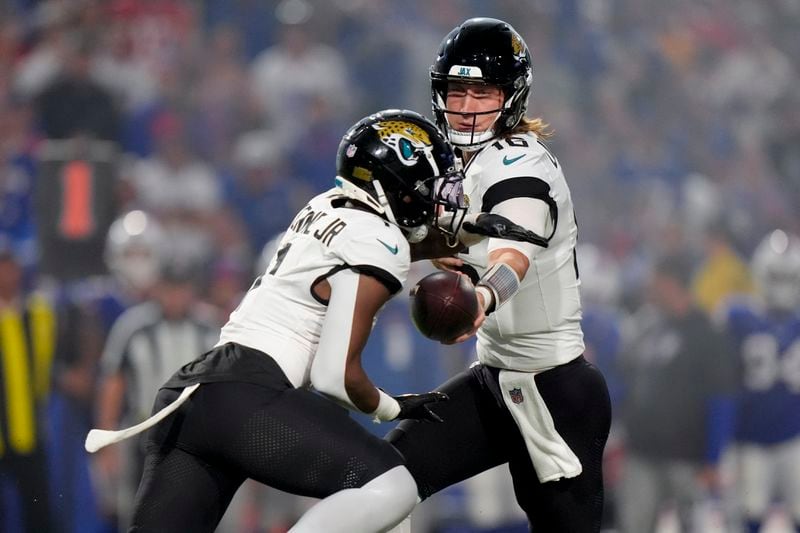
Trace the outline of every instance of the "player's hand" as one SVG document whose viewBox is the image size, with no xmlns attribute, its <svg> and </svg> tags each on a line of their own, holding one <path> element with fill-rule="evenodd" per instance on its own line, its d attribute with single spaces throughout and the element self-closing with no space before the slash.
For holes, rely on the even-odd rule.
<svg viewBox="0 0 800 533">
<path fill-rule="evenodd" d="M 396 419 L 410 419 L 425 420 L 437 422 L 443 422 L 442 418 L 430 410 L 429 404 L 435 403 L 448 400 L 449 398 L 445 393 L 439 392 L 431 392 L 420 394 L 404 394 L 393 397 L 400 404 L 400 412 Z"/>
<path fill-rule="evenodd" d="M 535 244 L 544 248 L 548 248 L 548 241 L 543 237 L 522 227 L 503 216 L 491 213 L 480 213 L 472 221 L 470 216 L 463 223 L 459 235 L 459 239 L 464 245 L 469 246 L 473 243 L 479 242 L 482 238 L 491 237 Z"/>
<path fill-rule="evenodd" d="M 440 270 L 450 271 L 454 271 L 458 272 L 461 266 L 463 266 L 464 262 L 463 260 L 457 257 L 443 257 L 439 258 L 430 260 L 434 267 Z"/>
<path fill-rule="evenodd" d="M 450 341 L 442 342 L 442 344 L 450 345 L 463 342 L 474 336 L 486 319 L 485 310 L 485 304 L 483 301 L 483 297 L 480 293 L 476 293 L 476 297 L 478 298 L 478 313 L 476 317 L 471 330 Z"/>
</svg>

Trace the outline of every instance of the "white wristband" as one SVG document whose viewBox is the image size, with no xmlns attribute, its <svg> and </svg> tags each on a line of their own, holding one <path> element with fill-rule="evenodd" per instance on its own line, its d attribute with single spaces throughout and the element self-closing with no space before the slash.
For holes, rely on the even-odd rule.
<svg viewBox="0 0 800 533">
<path fill-rule="evenodd" d="M 479 285 L 475 287 L 476 293 L 480 293 L 483 297 L 483 306 L 484 312 L 492 307 L 494 300 L 494 295 L 488 287 Z"/>
<path fill-rule="evenodd" d="M 379 403 L 376 409 L 373 413 L 369 413 L 373 416 L 373 422 L 377 423 L 395 420 L 400 413 L 400 405 L 395 399 L 380 389 L 378 389 L 379 395 Z"/>
</svg>

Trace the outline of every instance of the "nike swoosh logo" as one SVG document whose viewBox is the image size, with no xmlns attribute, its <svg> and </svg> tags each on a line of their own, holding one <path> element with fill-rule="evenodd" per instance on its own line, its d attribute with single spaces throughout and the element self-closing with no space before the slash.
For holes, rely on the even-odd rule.
<svg viewBox="0 0 800 533">
<path fill-rule="evenodd" d="M 513 158 L 508 159 L 510 158 L 508 156 L 504 156 L 503 160 L 503 164 L 506 165 L 510 165 L 517 161 L 523 157 L 524 157 L 524 154 Z"/>
<path fill-rule="evenodd" d="M 396 255 L 397 254 L 399 250 L 398 245 L 391 246 L 386 243 L 380 239 L 377 239 L 386 249 L 394 255 Z"/>
</svg>

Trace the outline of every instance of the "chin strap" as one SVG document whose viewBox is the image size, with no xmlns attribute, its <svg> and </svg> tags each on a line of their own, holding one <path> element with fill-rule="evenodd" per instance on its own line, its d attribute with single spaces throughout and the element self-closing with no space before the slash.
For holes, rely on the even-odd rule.
<svg viewBox="0 0 800 533">
<path fill-rule="evenodd" d="M 379 214 L 386 214 L 389 218 L 391 211 L 388 207 L 388 203 L 382 188 L 378 192 L 380 202 L 378 201 L 365 191 L 347 180 L 337 176 L 335 182 L 336 187 L 340 189 L 343 195 L 351 199 L 362 203 L 368 206 Z M 376 180 L 376 191 L 379 184 Z"/>
</svg>

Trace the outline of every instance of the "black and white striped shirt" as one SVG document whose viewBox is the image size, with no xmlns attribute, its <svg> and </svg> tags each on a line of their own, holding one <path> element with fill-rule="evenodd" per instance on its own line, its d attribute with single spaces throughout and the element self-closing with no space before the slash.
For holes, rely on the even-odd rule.
<svg viewBox="0 0 800 533">
<path fill-rule="evenodd" d="M 156 393 L 163 383 L 177 370 L 214 346 L 218 339 L 219 329 L 209 317 L 194 311 L 182 320 L 168 320 L 164 317 L 160 306 L 154 302 L 145 302 L 130 309 L 121 315 L 112 328 L 102 358 L 103 375 L 123 374 L 127 385 L 126 390 L 127 418 L 134 423 L 149 417 Z"/>
</svg>

